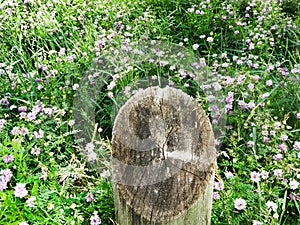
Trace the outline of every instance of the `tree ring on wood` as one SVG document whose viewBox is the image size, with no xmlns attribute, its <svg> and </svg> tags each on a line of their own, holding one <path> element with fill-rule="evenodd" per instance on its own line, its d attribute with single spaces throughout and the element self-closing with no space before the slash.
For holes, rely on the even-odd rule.
<svg viewBox="0 0 300 225">
<path fill-rule="evenodd" d="M 189 96 L 179 89 L 169 88 L 149 87 L 130 98 L 120 110 L 114 123 L 112 145 L 112 163 L 114 188 L 118 191 L 120 198 L 137 213 L 151 221 L 160 221 L 175 217 L 183 212 L 195 203 L 206 190 L 207 185 L 212 175 L 216 156 L 213 131 L 210 122 L 203 109 Z"/>
</svg>

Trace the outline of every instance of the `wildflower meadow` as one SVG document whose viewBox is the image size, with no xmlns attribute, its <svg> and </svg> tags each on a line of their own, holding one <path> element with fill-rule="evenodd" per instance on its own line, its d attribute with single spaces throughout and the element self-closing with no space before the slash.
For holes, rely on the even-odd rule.
<svg viewBox="0 0 300 225">
<path fill-rule="evenodd" d="M 157 84 L 179 88 L 191 96 L 203 107 L 219 137 L 216 141 L 218 167 L 215 178 L 211 224 L 256 225 L 300 225 L 300 0 L 57 0 L 1 0 L 0 5 L 0 225 L 73 225 L 77 224 L 106 225 L 116 225 L 112 184 L 111 156 L 113 123 L 119 108 L 141 88 Z M 74 106 L 80 102 L 87 115 L 94 115 L 95 125 L 89 134 L 88 125 L 80 122 Z M 149 48 L 148 43 L 164 46 L 166 50 L 150 52 L 156 57 L 143 55 Z M 88 101 L 75 100 L 93 87 L 96 91 L 83 97 Z M 200 69 L 204 75 L 200 80 L 194 75 Z M 90 142 L 80 142 L 80 138 L 90 135 Z M 181 62 L 188 66 L 180 67 L 178 62 L 181 55 L 185 56 Z M 90 98 L 94 99 L 92 108 L 88 103 Z M 101 83 L 95 83 L 102 77 Z"/>
</svg>

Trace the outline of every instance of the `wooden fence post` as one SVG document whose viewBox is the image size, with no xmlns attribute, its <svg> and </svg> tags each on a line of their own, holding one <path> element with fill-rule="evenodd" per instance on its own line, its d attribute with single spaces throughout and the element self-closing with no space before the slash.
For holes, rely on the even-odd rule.
<svg viewBox="0 0 300 225">
<path fill-rule="evenodd" d="M 131 97 L 120 110 L 115 120 L 113 131 L 112 148 L 113 166 L 113 182 L 116 216 L 116 220 L 119 225 L 210 225 L 216 155 L 214 141 L 214 137 L 210 122 L 203 109 L 189 96 L 180 90 L 168 87 L 163 88 L 155 87 L 150 87 Z"/>
</svg>

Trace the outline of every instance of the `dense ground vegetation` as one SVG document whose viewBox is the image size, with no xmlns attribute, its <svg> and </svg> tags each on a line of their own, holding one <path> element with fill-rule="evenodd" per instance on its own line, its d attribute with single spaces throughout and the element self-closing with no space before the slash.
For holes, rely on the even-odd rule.
<svg viewBox="0 0 300 225">
<path fill-rule="evenodd" d="M 24 0 L 9 0 L 0 2 L 0 196 L 0 224 L 114 224 L 114 211 L 109 160 L 110 142 L 113 120 L 120 93 L 129 92 L 138 78 L 154 80 L 162 77 L 198 99 L 209 115 L 213 124 L 217 123 L 216 111 L 222 111 L 226 122 L 226 131 L 221 143 L 217 143 L 219 167 L 215 183 L 212 224 L 299 224 L 300 204 L 300 47 L 300 0 L 205 0 L 180 1 L 176 0 L 143 0 L 139 1 L 99 0 Z M 95 111 L 98 128 L 100 148 L 95 159 L 85 155 L 75 141 L 76 127 L 72 112 L 74 94 L 80 89 L 81 79 L 94 64 L 93 59 L 118 54 L 121 45 L 125 48 L 139 39 L 145 42 L 152 40 L 171 43 L 194 54 L 199 58 L 198 64 L 209 69 L 211 77 L 215 78 L 213 89 L 224 97 L 224 109 L 212 107 L 205 86 L 174 64 L 166 61 L 156 64 L 151 61 L 121 65 L 107 76 L 107 81 L 98 96 Z M 94 145 L 88 144 L 84 150 L 94 153 Z"/>
</svg>

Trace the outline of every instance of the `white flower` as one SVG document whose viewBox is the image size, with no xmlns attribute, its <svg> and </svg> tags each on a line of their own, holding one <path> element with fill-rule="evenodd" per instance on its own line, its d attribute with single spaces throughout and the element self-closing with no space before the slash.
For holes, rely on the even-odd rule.
<svg viewBox="0 0 300 225">
<path fill-rule="evenodd" d="M 52 203 L 48 203 L 47 205 L 47 209 L 50 210 L 54 209 L 54 204 Z"/>
<path fill-rule="evenodd" d="M 75 120 L 70 120 L 68 123 L 69 126 L 73 126 L 75 124 Z"/>
<path fill-rule="evenodd" d="M 93 216 L 90 217 L 90 224 L 93 225 L 97 225 L 101 224 L 101 220 L 99 216 L 98 215 L 97 211 L 94 211 Z"/>
<path fill-rule="evenodd" d="M 251 221 L 253 222 L 253 225 L 262 225 L 263 223 L 259 221 L 255 220 Z"/>
<path fill-rule="evenodd" d="M 198 44 L 194 44 L 193 47 L 194 50 L 196 50 L 200 47 L 199 46 Z"/>
<path fill-rule="evenodd" d="M 35 196 L 31 196 L 26 202 L 28 207 L 35 207 L 35 203 L 36 197 Z"/>
<path fill-rule="evenodd" d="M 252 171 L 254 172 L 250 172 L 252 173 L 250 174 L 252 182 L 259 182 L 260 180 L 260 173 L 255 171 Z"/>
<path fill-rule="evenodd" d="M 261 177 L 264 179 L 267 179 L 269 174 L 267 171 L 263 170 L 261 173 Z"/>
<path fill-rule="evenodd" d="M 25 187 L 26 184 L 24 183 L 17 183 L 14 189 L 15 189 L 14 194 L 15 196 L 21 198 L 25 197 L 28 193 L 28 192 Z"/>
<path fill-rule="evenodd" d="M 290 189 L 295 190 L 298 188 L 299 184 L 300 183 L 295 180 L 293 180 L 289 182 Z"/>
<path fill-rule="evenodd" d="M 280 169 L 275 169 L 274 171 L 274 175 L 277 177 L 281 177 L 283 174 L 282 170 Z"/>
<path fill-rule="evenodd" d="M 208 37 L 207 40 L 209 42 L 213 42 L 213 38 L 212 37 Z"/>
<path fill-rule="evenodd" d="M 88 152 L 92 152 L 93 151 L 95 146 L 94 145 L 94 144 L 90 142 L 91 143 L 87 143 L 85 147 L 85 150 Z"/>
<path fill-rule="evenodd" d="M 24 221 L 20 222 L 19 221 L 18 225 L 28 225 L 28 223 Z"/>
<path fill-rule="evenodd" d="M 281 124 L 280 122 L 275 122 L 273 125 L 275 129 L 276 129 L 280 128 Z"/>
<path fill-rule="evenodd" d="M 294 149 L 296 150 L 300 150 L 300 142 L 299 141 L 295 141 L 294 145 L 293 146 Z"/>
<path fill-rule="evenodd" d="M 87 157 L 87 161 L 91 162 L 96 160 L 97 158 L 97 154 L 93 151 L 89 151 Z"/>
<path fill-rule="evenodd" d="M 271 201 L 267 201 L 266 206 L 269 208 L 273 208 L 271 209 L 275 212 L 276 211 L 278 207 L 275 202 Z"/>
<path fill-rule="evenodd" d="M 223 181 L 218 181 L 220 182 L 215 182 L 215 189 L 219 191 L 220 191 L 224 189 L 224 185 Z"/>
<path fill-rule="evenodd" d="M 77 205 L 74 203 L 73 202 L 70 206 L 71 209 L 75 209 Z"/>
<path fill-rule="evenodd" d="M 234 177 L 233 173 L 228 171 L 226 171 L 225 174 L 226 178 L 229 179 Z"/>
<path fill-rule="evenodd" d="M 246 201 L 245 200 L 241 198 L 237 198 L 234 202 L 234 207 L 238 210 L 242 210 L 246 208 Z"/>
</svg>

